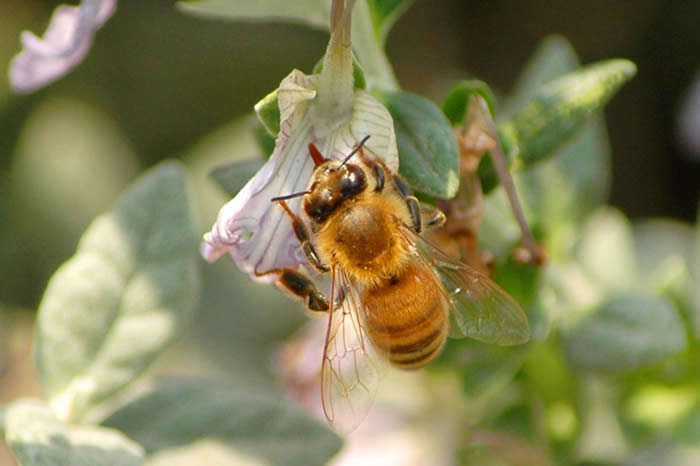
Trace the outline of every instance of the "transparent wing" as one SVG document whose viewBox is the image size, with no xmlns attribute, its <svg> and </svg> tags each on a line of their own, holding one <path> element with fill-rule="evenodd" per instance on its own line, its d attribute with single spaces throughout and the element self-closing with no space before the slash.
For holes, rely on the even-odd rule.
<svg viewBox="0 0 700 466">
<path fill-rule="evenodd" d="M 335 267 L 332 271 L 331 292 L 331 309 L 323 356 L 322 371 L 321 394 L 324 413 L 329 423 L 338 430 L 348 432 L 354 429 L 363 420 L 372 404 L 385 365 L 382 358 L 373 347 L 363 325 L 364 314 L 359 293 L 352 285 L 342 271 Z"/>
<path fill-rule="evenodd" d="M 523 344 L 530 339 L 530 326 L 526 315 L 518 303 L 488 277 L 475 269 L 446 254 L 406 227 L 401 229 L 415 248 L 416 257 L 433 266 L 439 276 L 450 304 L 450 327 L 449 336 L 456 338 L 470 337 L 484 342 L 505 345 Z"/>
</svg>

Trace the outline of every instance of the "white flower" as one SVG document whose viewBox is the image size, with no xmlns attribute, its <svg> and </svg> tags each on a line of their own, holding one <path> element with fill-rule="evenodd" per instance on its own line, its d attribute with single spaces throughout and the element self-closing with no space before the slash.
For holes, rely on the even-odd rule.
<svg viewBox="0 0 700 466">
<path fill-rule="evenodd" d="M 256 175 L 247 183 L 237 196 L 221 209 L 216 222 L 209 233 L 205 234 L 202 255 L 211 263 L 226 252 L 230 253 L 238 266 L 256 279 L 270 281 L 277 277 L 263 274 L 286 267 L 294 267 L 307 262 L 298 240 L 293 234 L 289 218 L 278 204 L 270 201 L 273 197 L 304 190 L 311 177 L 314 164 L 308 152 L 308 144 L 313 142 L 326 158 L 342 160 L 363 137 L 371 135 L 364 147 L 369 156 L 381 158 L 393 171 L 398 170 L 398 154 L 392 119 L 386 108 L 367 92 L 353 89 L 352 74 L 352 58 L 349 33 L 352 1 L 345 10 L 340 0 L 341 9 L 332 11 L 332 32 L 321 75 L 306 75 L 296 69 L 282 81 L 278 90 L 278 100 L 280 112 L 280 130 L 272 156 Z M 300 216 L 301 198 L 288 201 L 288 206 Z"/>
<path fill-rule="evenodd" d="M 22 51 L 10 62 L 9 77 L 12 88 L 19 93 L 29 93 L 61 77 L 82 61 L 87 54 L 92 43 L 94 34 L 112 15 L 116 8 L 116 0 L 85 0 L 77 7 L 62 5 L 56 8 L 44 37 L 40 38 L 31 32 L 25 31 L 21 34 Z"/>
</svg>

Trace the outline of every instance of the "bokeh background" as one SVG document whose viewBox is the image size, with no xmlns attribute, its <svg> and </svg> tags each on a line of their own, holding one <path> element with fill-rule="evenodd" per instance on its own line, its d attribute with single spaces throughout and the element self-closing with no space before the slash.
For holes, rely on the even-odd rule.
<svg viewBox="0 0 700 466">
<path fill-rule="evenodd" d="M 195 216 L 203 233 L 211 225 L 224 196 L 205 175 L 214 164 L 255 154 L 255 146 L 245 130 L 252 106 L 295 67 L 308 72 L 324 52 L 328 34 L 300 26 L 229 23 L 194 18 L 177 12 L 171 0 L 121 0 L 116 14 L 99 33 L 88 59 L 67 77 L 30 96 L 12 95 L 5 79 L 0 80 L 0 403 L 39 391 L 31 373 L 30 322 L 50 274 L 73 253 L 80 235 L 94 216 L 107 209 L 125 186 L 143 170 L 165 158 L 180 158 L 191 168 Z M 496 91 L 506 95 L 540 40 L 552 34 L 561 34 L 573 44 L 582 63 L 617 57 L 629 58 L 639 66 L 638 75 L 615 96 L 605 111 L 614 165 L 610 202 L 634 219 L 663 216 L 693 223 L 697 213 L 700 188 L 700 148 L 688 143 L 678 130 L 680 112 L 694 79 L 700 80 L 700 2 L 654 0 L 563 2 L 546 8 L 535 0 L 418 0 L 398 22 L 388 39 L 388 53 L 403 87 L 439 101 L 454 80 L 475 77 L 488 81 Z M 267 288 L 249 283 L 228 261 L 203 269 L 203 304 L 189 339 L 207 341 L 198 350 L 224 372 L 258 363 L 258 358 L 228 357 L 253 341 L 274 341 L 304 319 L 297 306 Z M 5 67 L 19 48 L 19 33 L 25 29 L 42 34 L 56 2 L 29 0 L 0 1 L 0 67 Z M 227 314 L 233 296 L 251 323 L 243 332 Z M 206 294 L 209 286 L 228 287 L 227 294 Z M 249 383 L 265 383 L 264 376 Z"/>
</svg>

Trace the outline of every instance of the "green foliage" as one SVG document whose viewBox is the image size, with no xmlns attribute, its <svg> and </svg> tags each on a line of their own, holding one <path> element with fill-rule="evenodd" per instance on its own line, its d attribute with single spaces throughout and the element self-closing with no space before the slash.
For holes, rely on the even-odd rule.
<svg viewBox="0 0 700 466">
<path fill-rule="evenodd" d="M 253 159 L 249 160 L 232 162 L 215 168 L 211 171 L 211 176 L 229 196 L 234 197 L 255 173 L 262 167 L 263 163 L 262 159 Z"/>
<path fill-rule="evenodd" d="M 594 309 L 566 333 L 566 344 L 568 357 L 574 365 L 580 368 L 608 371 L 618 371 L 629 370 L 652 364 L 684 349 L 686 345 L 685 329 L 677 311 L 667 299 L 639 293 L 610 297 Z"/>
<path fill-rule="evenodd" d="M 222 19 L 253 21 L 281 21 L 298 23 L 321 29 L 327 29 L 330 6 L 330 0 L 298 0 L 294 1 L 280 0 L 263 0 L 251 2 L 246 0 L 188 0 L 178 2 L 178 7 L 185 13 Z"/>
<path fill-rule="evenodd" d="M 604 202 L 608 195 L 610 176 L 610 152 L 603 120 L 600 115 L 592 115 L 588 124 L 583 127 L 581 133 L 559 150 L 555 156 L 517 174 L 519 191 L 525 205 L 531 207 L 528 219 L 534 230 L 539 231 L 552 254 L 570 253 L 557 250 L 567 229 L 578 227 L 587 214 Z M 578 60 L 570 44 L 563 38 L 555 36 L 543 41 L 521 74 L 513 93 L 508 100 L 503 112 L 506 116 L 516 114 L 537 96 L 540 87 L 551 81 L 574 71 L 579 67 Z"/>
<path fill-rule="evenodd" d="M 229 388 L 208 380 L 197 379 L 191 380 L 182 379 L 178 380 L 167 380 L 151 391 L 134 400 L 111 415 L 103 424 L 121 430 L 141 443 L 148 453 L 152 453 L 182 445 L 187 445 L 207 437 L 215 439 L 227 447 L 263 464 L 277 464 L 308 466 L 324 464 L 341 447 L 341 439 L 318 420 L 313 419 L 299 407 L 294 407 L 280 398 L 249 391 L 233 391 Z"/>
<path fill-rule="evenodd" d="M 636 72 L 636 66 L 627 60 L 615 59 L 592 64 L 540 86 L 536 95 L 510 119 L 501 125 L 500 130 L 503 146 L 510 149 L 506 153 L 513 170 L 519 170 L 553 156 L 562 146 L 580 132 L 589 118 L 615 94 L 623 84 L 633 77 Z M 481 164 L 479 170 L 484 189 L 487 193 L 497 184 L 494 166 L 487 162 Z"/>
<path fill-rule="evenodd" d="M 253 2 L 246 0 L 185 0 L 178 3 L 179 9 L 185 13 L 212 18 L 239 21 L 274 21 L 296 23 L 319 29 L 328 29 L 328 19 L 332 0 L 261 0 Z M 396 89 L 398 85 L 388 60 L 383 50 L 384 43 L 391 27 L 402 12 L 409 7 L 413 0 L 372 0 L 367 2 L 358 0 L 353 13 L 353 46 L 367 75 L 368 81 L 385 89 Z"/>
<path fill-rule="evenodd" d="M 63 419 L 77 420 L 96 404 L 111 396 L 133 381 L 160 353 L 165 345 L 179 332 L 196 300 L 197 281 L 195 276 L 194 257 L 197 241 L 189 215 L 189 207 L 182 168 L 177 163 L 165 163 L 152 170 L 131 187 L 117 203 L 112 211 L 98 218 L 85 232 L 75 255 L 58 270 L 51 280 L 40 305 L 37 326 L 36 355 L 40 379 L 53 406 Z"/>
<path fill-rule="evenodd" d="M 18 400 L 8 407 L 5 440 L 15 454 L 20 466 L 110 466 L 114 465 L 127 466 L 137 466 L 143 463 L 143 451 L 141 447 L 117 431 L 98 427 L 77 426 L 66 424 L 57 418 L 51 409 L 41 402 L 33 400 Z"/>
<path fill-rule="evenodd" d="M 414 0 L 367 0 L 373 25 L 378 43 L 383 45 L 391 28 L 400 15 L 404 11 L 410 7 Z"/>
<path fill-rule="evenodd" d="M 274 90 L 258 102 L 254 107 L 255 112 L 259 120 L 268 133 L 275 136 L 280 132 L 280 115 L 277 94 L 277 90 Z"/>
<path fill-rule="evenodd" d="M 459 186 L 459 156 L 456 141 L 448 121 L 435 104 L 423 97 L 406 92 L 377 92 L 378 99 L 387 107 L 394 121 L 394 128 L 396 132 L 400 163 L 400 173 L 414 190 L 438 198 L 450 198 L 455 195 Z"/>
<path fill-rule="evenodd" d="M 390 392 L 388 404 L 378 393 L 377 407 L 366 419 L 378 445 L 385 435 L 400 437 L 402 452 L 425 443 L 447 463 L 510 465 L 541 464 L 693 464 L 700 434 L 700 344 L 700 228 L 656 220 L 632 224 L 621 212 L 606 206 L 610 181 L 610 150 L 601 109 L 637 69 L 627 59 L 608 60 L 581 67 L 571 45 L 560 36 L 545 39 L 525 68 L 511 94 L 497 102 L 488 84 L 475 79 L 458 81 L 439 106 L 421 96 L 400 90 L 383 50 L 390 28 L 412 0 L 358 0 L 353 18 L 354 84 L 382 100 L 393 117 L 402 175 L 420 195 L 442 203 L 459 192 L 460 157 L 454 127 L 463 124 L 471 95 L 483 96 L 499 126 L 498 130 L 528 222 L 549 257 L 544 265 L 522 264 L 512 255 L 521 237 L 488 156 L 478 169 L 486 199 L 478 245 L 495 255 L 493 278 L 526 310 L 533 334 L 530 343 L 508 349 L 468 340 L 450 340 L 429 369 Z M 20 400 L 0 408 L 0 431 L 22 466 L 62 465 L 325 464 L 341 449 L 342 439 L 325 424 L 284 398 L 283 392 L 318 392 L 323 335 L 288 338 L 303 317 L 284 297 L 233 272 L 230 262 L 205 267 L 202 297 L 195 262 L 200 228 L 193 226 L 183 166 L 173 161 L 151 169 L 85 231 L 76 252 L 53 276 L 41 301 L 36 329 L 36 365 L 47 402 Z M 235 196 L 272 153 L 281 124 L 276 90 L 254 105 L 258 122 L 222 128 L 184 157 L 202 199 L 198 214 L 209 219 L 221 193 L 203 185 L 207 172 L 227 196 Z M 280 1 L 190 0 L 177 3 L 186 13 L 230 20 L 291 22 L 326 30 L 331 0 Z M 192 328 L 163 371 L 190 375 L 148 380 L 128 391 L 184 328 Z M 27 184 L 37 206 L 44 209 L 42 187 L 64 163 L 37 161 L 44 181 Z M 356 436 L 347 452 L 361 451 L 362 435 Z M 320 340 L 311 358 L 305 346 L 317 336 Z M 44 153 L 31 137 L 26 153 Z M 264 157 L 242 159 L 257 146 Z M 210 170 L 231 156 L 239 159 Z M 62 208 L 56 217 L 70 223 Z"/>
<path fill-rule="evenodd" d="M 485 82 L 478 80 L 463 80 L 456 84 L 450 91 L 443 100 L 441 108 L 443 112 L 453 126 L 464 124 L 471 95 L 477 95 L 483 97 L 487 104 L 491 114 L 495 114 L 496 110 L 496 98 L 489 86 Z"/>
<path fill-rule="evenodd" d="M 260 0 L 253 2 L 242 0 L 185 0 L 179 2 L 178 6 L 183 12 L 191 14 L 236 20 L 261 21 L 280 21 L 300 23 L 314 28 L 327 29 L 331 0 L 297 0 L 293 1 L 279 0 Z M 410 6 L 413 0 L 368 0 L 367 3 L 376 42 L 383 45 L 391 28 L 402 12 Z"/>
</svg>

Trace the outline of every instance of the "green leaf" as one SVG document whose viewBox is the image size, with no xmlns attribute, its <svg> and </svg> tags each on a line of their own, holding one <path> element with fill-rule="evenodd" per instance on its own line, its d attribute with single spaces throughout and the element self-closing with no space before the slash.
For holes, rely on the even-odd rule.
<svg viewBox="0 0 700 466">
<path fill-rule="evenodd" d="M 275 89 L 254 105 L 254 109 L 259 121 L 260 121 L 265 129 L 273 136 L 277 136 L 280 130 L 280 114 L 277 93 L 277 89 Z"/>
<path fill-rule="evenodd" d="M 259 0 L 255 1 L 243 0 L 188 0 L 178 2 L 177 7 L 185 13 L 201 16 L 225 19 L 266 22 L 273 21 L 281 21 L 297 23 L 320 29 L 328 29 L 328 21 L 330 9 L 330 0 Z"/>
<path fill-rule="evenodd" d="M 618 292 L 622 289 L 628 289 L 635 286 L 639 272 L 636 256 L 633 232 L 629 222 L 622 213 L 613 208 L 605 207 L 597 210 L 587 220 L 582 229 L 580 242 L 576 248 L 575 255 L 580 263 L 593 279 L 610 292 Z"/>
<path fill-rule="evenodd" d="M 331 0 L 259 0 L 255 1 L 239 0 L 186 0 L 178 2 L 178 8 L 186 13 L 204 16 L 237 20 L 260 21 L 283 21 L 299 23 L 315 28 L 328 29 L 328 22 Z M 414 0 L 368 0 L 367 4 L 376 42 L 382 47 L 389 31 L 400 15 L 412 4 Z"/>
<path fill-rule="evenodd" d="M 667 299 L 651 295 L 627 293 L 610 298 L 593 310 L 566 334 L 566 348 L 569 359 L 576 367 L 606 371 L 630 370 L 654 363 L 684 349 L 686 345 L 686 332 L 677 311 Z"/>
<path fill-rule="evenodd" d="M 400 164 L 400 173 L 414 190 L 438 198 L 450 198 L 455 195 L 459 186 L 459 154 L 455 136 L 448 120 L 434 103 L 418 95 L 400 91 L 398 92 L 377 92 L 377 98 L 384 103 L 393 118 L 398 147 Z"/>
<path fill-rule="evenodd" d="M 565 257 L 569 255 L 570 232 L 578 229 L 583 218 L 594 208 L 598 206 L 607 198 L 610 184 L 610 151 L 602 115 L 595 115 L 581 133 L 568 144 L 558 151 L 557 155 L 515 175 L 518 192 L 528 212 L 528 221 L 532 228 L 542 232 L 542 240 L 547 243 L 551 257 Z M 578 68 L 578 60 L 572 47 L 565 39 L 555 36 L 544 40 L 538 48 L 519 78 L 513 95 L 508 101 L 503 113 L 512 116 L 532 100 L 543 84 Z"/>
<path fill-rule="evenodd" d="M 261 463 L 259 459 L 242 451 L 234 449 L 217 439 L 204 439 L 185 446 L 165 449 L 147 457 L 146 466 L 190 466 L 202 464 L 206 466 L 257 466 L 266 465 L 272 463 Z"/>
<path fill-rule="evenodd" d="M 188 0 L 178 2 L 177 6 L 183 12 L 200 16 L 238 21 L 269 22 L 275 21 L 296 23 L 319 29 L 328 30 L 331 0 L 259 0 L 255 1 L 243 0 Z M 376 0 L 370 4 L 360 1 L 355 6 L 352 29 L 353 46 L 372 85 L 377 85 L 385 89 L 397 89 L 398 85 L 390 64 L 383 50 L 384 40 L 390 27 L 398 17 L 410 4 L 412 0 Z"/>
<path fill-rule="evenodd" d="M 141 447 L 117 431 L 97 427 L 79 426 L 72 426 L 65 424 L 56 417 L 49 407 L 41 402 L 32 400 L 19 400 L 9 406 L 7 414 L 7 427 L 5 439 L 15 455 L 20 466 L 123 466 L 140 465 L 143 461 L 143 451 Z"/>
<path fill-rule="evenodd" d="M 463 124 L 466 116 L 471 96 L 475 94 L 483 97 L 487 104 L 491 114 L 495 116 L 496 104 L 495 96 L 488 85 L 484 82 L 479 80 L 463 80 L 456 84 L 443 100 L 442 105 L 442 110 L 452 125 L 457 126 Z"/>
<path fill-rule="evenodd" d="M 141 441 L 146 450 L 151 453 L 209 438 L 215 438 L 235 451 L 244 453 L 247 457 L 257 459 L 259 463 L 307 466 L 324 464 L 340 449 L 341 439 L 323 423 L 312 418 L 302 410 L 279 398 L 265 397 L 258 393 L 237 392 L 209 381 L 200 379 L 180 379 L 167 381 L 161 386 L 133 401 L 110 416 L 103 424 L 122 430 L 135 439 Z"/>
<path fill-rule="evenodd" d="M 643 273 L 643 282 L 650 290 L 668 297 L 687 312 L 690 326 L 695 336 L 700 335 L 700 314 L 693 308 L 692 297 L 693 290 L 690 272 L 695 232 L 692 226 L 682 222 L 666 219 L 649 219 L 634 223 L 634 234 L 636 250 L 640 269 Z"/>
<path fill-rule="evenodd" d="M 373 27 L 375 31 L 377 42 L 383 46 L 389 31 L 401 14 L 410 7 L 414 0 L 367 0 Z"/>
<path fill-rule="evenodd" d="M 575 456 L 578 461 L 574 464 L 589 465 L 604 465 L 621 464 L 624 458 L 628 456 L 629 449 L 616 408 L 619 404 L 619 396 L 616 389 L 608 379 L 591 375 L 584 375 L 580 380 L 578 389 L 576 394 L 578 398 L 577 402 L 581 427 L 577 441 Z"/>
<path fill-rule="evenodd" d="M 151 364 L 178 332 L 196 301 L 196 268 L 194 260 L 197 249 L 197 239 L 190 217 L 183 169 L 178 163 L 171 162 L 159 165 L 140 178 L 117 202 L 113 210 L 97 218 L 83 235 L 75 255 L 59 268 L 50 281 L 39 308 L 36 342 L 36 357 L 40 379 L 53 407 L 61 419 L 78 420 L 88 409 L 122 389 Z"/>
<path fill-rule="evenodd" d="M 223 190 L 231 197 L 235 197 L 244 185 L 254 176 L 265 162 L 257 158 L 251 160 L 237 161 L 216 167 L 212 170 L 211 175 Z"/>
<path fill-rule="evenodd" d="M 593 64 L 549 82 L 541 87 L 533 99 L 499 128 L 503 146 L 514 148 L 505 152 L 514 170 L 527 168 L 554 155 L 556 151 L 580 132 L 593 114 L 604 106 L 623 84 L 633 77 L 636 72 L 636 67 L 632 62 L 622 59 L 612 59 Z M 485 191 L 495 186 L 495 170 L 490 163 L 482 163 L 478 169 Z"/>
</svg>

